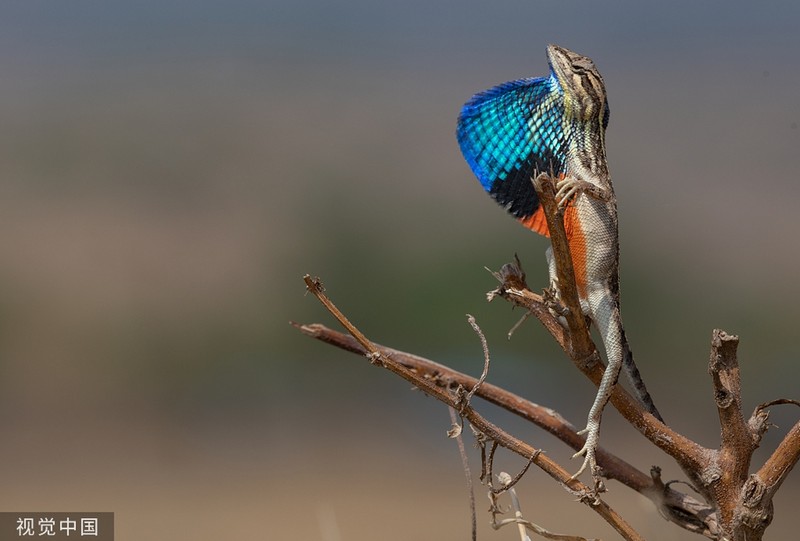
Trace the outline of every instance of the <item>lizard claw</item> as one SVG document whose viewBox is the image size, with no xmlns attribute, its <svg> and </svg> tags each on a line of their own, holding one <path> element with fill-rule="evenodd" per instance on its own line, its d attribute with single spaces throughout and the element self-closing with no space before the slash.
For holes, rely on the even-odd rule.
<svg viewBox="0 0 800 541">
<path fill-rule="evenodd" d="M 579 435 L 587 435 L 586 441 L 583 447 L 578 452 L 573 455 L 572 459 L 582 456 L 585 458 L 581 467 L 575 474 L 571 476 L 570 480 L 577 479 L 588 467 L 590 470 L 594 479 L 599 479 L 599 468 L 596 462 L 596 452 L 599 436 L 599 423 L 594 422 L 590 419 L 586 428 L 578 432 Z"/>
<path fill-rule="evenodd" d="M 575 196 L 586 189 L 586 182 L 572 177 L 565 177 L 556 183 L 557 192 L 555 198 L 558 203 L 559 209 L 564 209 Z"/>
<path fill-rule="evenodd" d="M 542 293 L 542 297 L 545 305 L 552 315 L 558 318 L 565 317 L 569 312 L 569 310 L 561 301 L 558 294 L 558 291 L 552 284 L 550 288 L 545 288 Z"/>
<path fill-rule="evenodd" d="M 614 202 L 613 191 L 609 188 L 598 185 L 583 179 L 568 176 L 556 182 L 556 187 L 557 191 L 555 196 L 559 209 L 564 209 L 578 194 L 585 194 L 590 197 L 605 202 Z"/>
<path fill-rule="evenodd" d="M 556 183 L 557 191 L 555 197 L 558 202 L 558 207 L 563 210 L 577 195 L 584 193 L 595 199 L 606 202 L 613 200 L 613 192 L 609 189 L 597 185 L 585 180 L 567 176 Z"/>
</svg>

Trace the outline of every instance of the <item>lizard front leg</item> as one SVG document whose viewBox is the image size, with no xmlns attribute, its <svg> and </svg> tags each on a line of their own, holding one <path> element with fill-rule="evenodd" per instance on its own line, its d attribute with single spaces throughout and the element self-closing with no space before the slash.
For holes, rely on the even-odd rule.
<svg viewBox="0 0 800 541">
<path fill-rule="evenodd" d="M 607 187 L 603 187 L 588 181 L 569 175 L 555 183 L 557 191 L 555 198 L 558 203 L 559 208 L 564 209 L 570 201 L 580 193 L 584 193 L 595 199 L 607 202 L 611 201 L 613 197 L 612 191 Z"/>
</svg>

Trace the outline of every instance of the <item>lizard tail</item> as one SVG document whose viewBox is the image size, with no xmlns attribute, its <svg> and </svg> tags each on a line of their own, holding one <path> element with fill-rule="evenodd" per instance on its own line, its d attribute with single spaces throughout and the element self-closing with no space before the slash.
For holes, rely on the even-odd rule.
<svg viewBox="0 0 800 541">
<path fill-rule="evenodd" d="M 639 371 L 634 361 L 633 355 L 623 330 L 622 332 L 623 360 L 623 368 L 634 390 L 635 394 L 647 411 L 663 423 L 664 421 L 657 409 L 647 389 Z"/>
</svg>

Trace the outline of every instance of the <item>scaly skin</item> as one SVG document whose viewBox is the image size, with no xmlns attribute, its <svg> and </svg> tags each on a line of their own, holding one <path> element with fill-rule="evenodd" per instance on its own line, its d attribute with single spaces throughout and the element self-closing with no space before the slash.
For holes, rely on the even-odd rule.
<svg viewBox="0 0 800 541">
<path fill-rule="evenodd" d="M 607 358 L 607 365 L 585 427 L 580 433 L 586 435 L 585 445 L 575 456 L 584 456 L 584 461 L 575 478 L 589 467 L 596 478 L 599 474 L 595 458 L 602 412 L 624 367 L 641 402 L 656 418 L 661 419 L 636 368 L 625 335 L 620 314 L 618 275 L 619 244 L 616 200 L 606 161 L 605 132 L 609 115 L 603 80 L 591 59 L 551 44 L 546 50 L 552 73 L 549 78 L 519 80 L 477 95 L 466 104 L 459 119 L 458 138 L 464 155 L 486 190 L 526 226 L 543 235 L 549 234 L 537 197 L 530 183 L 542 171 L 559 176 L 556 199 L 564 210 L 565 223 L 582 310 L 596 326 L 602 338 Z M 547 249 L 551 285 L 558 296 L 558 285 L 552 251 Z"/>
</svg>

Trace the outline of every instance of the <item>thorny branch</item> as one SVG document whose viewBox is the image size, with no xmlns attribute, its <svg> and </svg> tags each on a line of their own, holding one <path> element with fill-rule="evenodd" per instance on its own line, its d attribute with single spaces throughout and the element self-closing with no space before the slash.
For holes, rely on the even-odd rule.
<svg viewBox="0 0 800 541">
<path fill-rule="evenodd" d="M 737 352 L 738 338 L 716 329 L 713 333 L 709 369 L 720 421 L 720 449 L 707 449 L 660 422 L 646 411 L 619 384 L 615 388 L 610 401 L 624 418 L 646 438 L 674 459 L 687 475 L 693 487 L 706 501 L 700 502 L 671 488 L 674 482 L 662 483 L 659 468 L 653 466 L 649 476 L 605 450 L 598 449 L 598 461 L 606 477 L 617 480 L 651 499 L 664 517 L 686 529 L 720 541 L 760 541 L 773 516 L 772 498 L 800 458 L 800 420 L 791 428 L 766 462 L 754 473 L 748 475 L 752 455 L 769 427 L 769 407 L 782 404 L 800 405 L 796 400 L 780 399 L 760 404 L 748 420 L 743 417 Z M 326 296 L 319 281 L 305 276 L 306 286 L 345 327 L 353 338 L 318 325 L 294 325 L 304 333 L 341 348 L 364 355 L 374 364 L 385 367 L 456 410 L 469 421 L 482 447 L 482 481 L 491 476 L 492 455 L 498 445 L 529 459 L 602 516 L 626 539 L 642 539 L 626 522 L 585 485 L 570 478 L 566 470 L 529 445 L 504 432 L 476 412 L 470 403 L 473 395 L 498 405 L 540 426 L 574 449 L 579 449 L 584 443 L 573 427 L 554 411 L 523 399 L 485 381 L 488 365 L 488 351 L 481 333 L 486 362 L 480 381 L 421 357 L 374 344 L 347 320 Z M 489 300 L 500 297 L 523 309 L 542 323 L 580 371 L 596 385 L 602 377 L 603 367 L 583 318 L 571 315 L 579 314 L 574 279 L 566 236 L 553 193 L 553 179 L 542 174 L 535 184 L 546 213 L 558 269 L 565 269 L 558 277 L 563 307 L 556 306 L 551 298 L 534 293 L 528 288 L 519 259 L 494 274 L 501 284 L 487 296 Z M 554 309 L 568 321 L 565 329 L 553 315 Z M 517 516 L 513 521 L 519 524 L 528 523 Z M 453 387 L 471 391 L 453 393 Z M 490 453 L 486 455 L 485 442 L 490 443 Z"/>
</svg>

